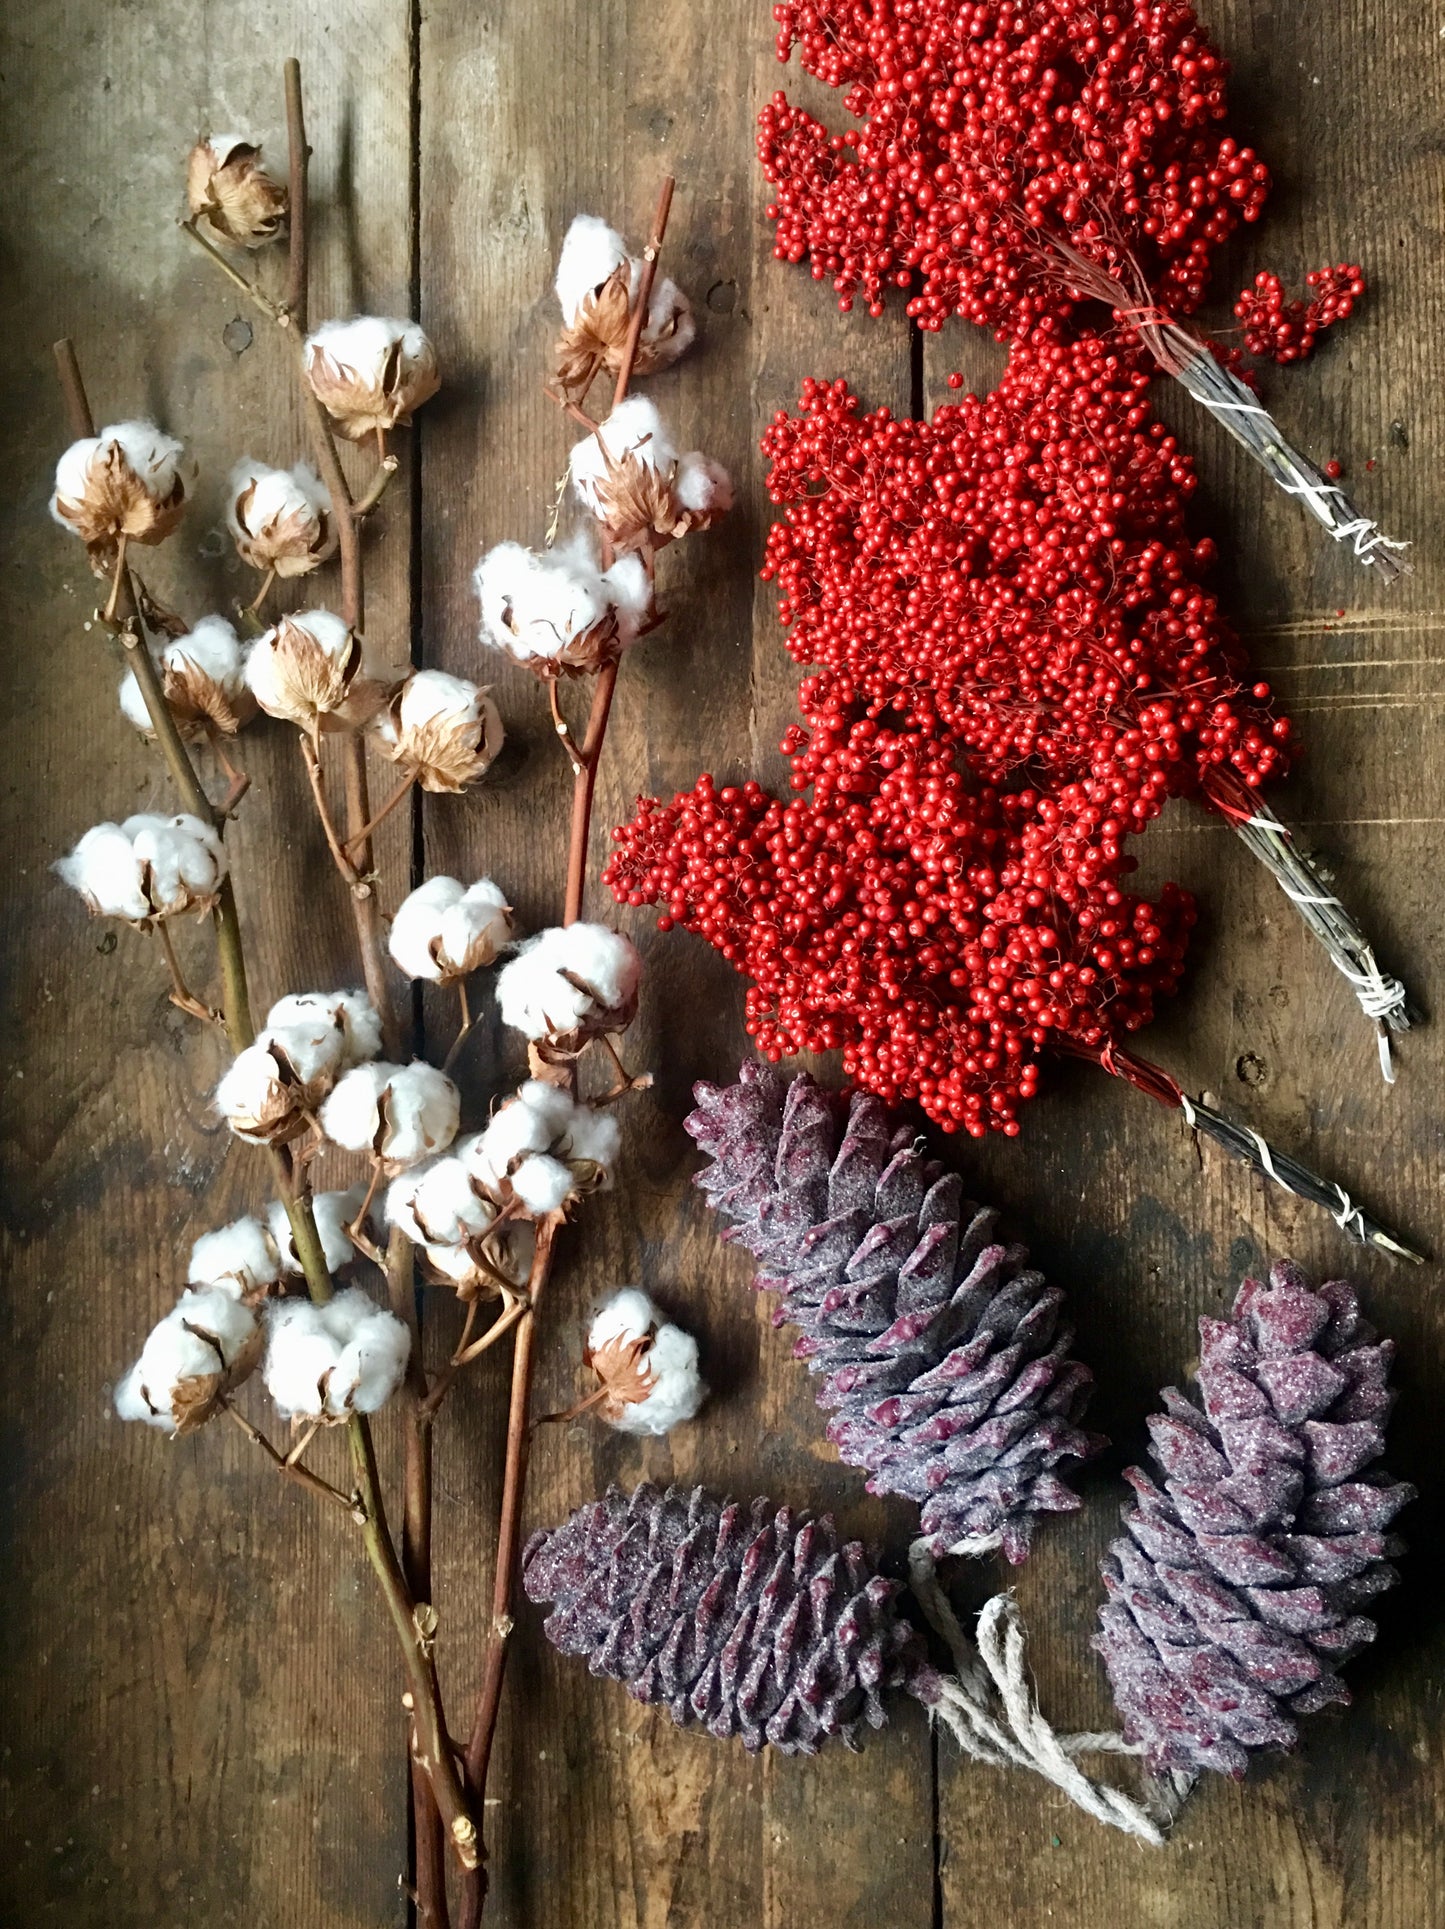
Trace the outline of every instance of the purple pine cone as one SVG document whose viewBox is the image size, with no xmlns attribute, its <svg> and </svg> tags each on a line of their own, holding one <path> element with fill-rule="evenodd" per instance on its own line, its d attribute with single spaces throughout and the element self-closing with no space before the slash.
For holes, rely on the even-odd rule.
<svg viewBox="0 0 1445 1929">
<path fill-rule="evenodd" d="M 818 1403 L 836 1413 L 827 1430 L 845 1461 L 868 1470 L 870 1492 L 907 1496 L 922 1506 L 922 1528 L 936 1556 L 968 1542 L 995 1542 L 1017 1564 L 1028 1554 L 1035 1513 L 1073 1511 L 1080 1501 L 1053 1470 L 1062 1462 L 1095 1454 L 1104 1440 L 1077 1427 L 1093 1377 L 1067 1354 L 1074 1335 L 1059 1319 L 1064 1294 L 1026 1266 L 1027 1250 L 995 1241 L 996 1213 L 963 1201 L 960 1179 L 923 1155 L 909 1128 L 894 1129 L 885 1107 L 871 1094 L 827 1094 L 805 1074 L 790 1079 L 750 1062 L 730 1088 L 698 1084 L 686 1128 L 713 1162 L 695 1179 L 713 1207 L 734 1223 L 722 1236 L 743 1244 L 760 1263 L 756 1287 L 783 1295 L 773 1320 L 802 1329 L 794 1350 L 823 1380 Z"/>
<path fill-rule="evenodd" d="M 1295 1744 L 1298 1716 L 1350 1698 L 1337 1670 L 1374 1637 L 1376 1625 L 1358 1611 L 1399 1577 L 1389 1561 L 1401 1545 L 1384 1530 L 1415 1490 L 1390 1481 L 1378 1465 L 1392 1395 L 1386 1385 L 1394 1348 L 1363 1321 L 1354 1289 L 1338 1280 L 1313 1290 L 1299 1268 L 1279 1263 L 1268 1282 L 1245 1281 L 1229 1319 L 1201 1318 L 1200 1407 L 1174 1388 L 1162 1393 L 1167 1412 L 1150 1420 L 1153 1453 L 1163 1489 L 1139 1468 L 1125 1473 L 1139 1501 L 1124 1517 L 1129 1536 L 1114 1543 L 1102 1569 L 1108 1595 L 1094 1643 L 1104 1660 L 1129 1740 L 1143 1744 L 1153 1768 L 1244 1774 L 1251 1750 Z"/>
<path fill-rule="evenodd" d="M 664 1704 L 679 1726 L 703 1725 L 720 1739 L 738 1735 L 751 1753 L 768 1743 L 786 1754 L 813 1754 L 834 1735 L 853 1748 L 862 1722 L 876 1728 L 885 1722 L 881 1691 L 898 1686 L 932 1698 L 938 1685 L 918 1634 L 894 1606 L 901 1585 L 875 1574 L 860 1542 L 838 1544 L 831 1519 L 797 1515 L 760 1498 L 748 1510 L 695 1488 L 690 1494 L 643 1483 L 629 1496 L 616 1487 L 551 1531 L 535 1534 L 523 1554 L 523 1584 L 530 1600 L 554 1604 L 544 1631 L 560 1652 L 587 1655 L 591 1672 L 622 1681 L 638 1702 Z"/>
</svg>

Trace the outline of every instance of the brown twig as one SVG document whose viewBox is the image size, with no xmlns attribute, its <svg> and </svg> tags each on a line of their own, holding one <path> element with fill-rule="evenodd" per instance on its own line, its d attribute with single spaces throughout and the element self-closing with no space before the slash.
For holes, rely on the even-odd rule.
<svg viewBox="0 0 1445 1929">
<path fill-rule="evenodd" d="M 168 924 L 165 919 L 159 919 L 152 925 L 160 943 L 172 984 L 171 1002 L 184 1012 L 206 1023 L 224 1027 L 224 1015 L 216 1011 L 195 996 L 186 983 Z"/>
<path fill-rule="evenodd" d="M 306 769 L 317 815 L 336 867 L 349 887 L 359 882 L 359 874 L 349 858 L 333 819 L 326 796 L 318 742 L 305 730 L 298 732 L 298 743 L 303 763 Z"/>
<path fill-rule="evenodd" d="M 220 1399 L 221 1408 L 249 1439 L 267 1455 L 280 1475 L 329 1502 L 338 1504 L 357 1525 L 363 1524 L 365 1516 L 358 1494 L 348 1495 L 300 1463 L 300 1454 L 309 1443 L 310 1435 L 286 1455 L 223 1395 Z"/>
<path fill-rule="evenodd" d="M 145 643 L 137 589 L 128 566 L 121 573 L 121 594 L 116 614 L 117 634 L 127 651 L 158 745 L 186 810 L 223 831 L 225 819 L 210 802 L 165 697 L 159 669 Z M 226 1029 L 233 1049 L 239 1051 L 254 1041 L 243 947 L 232 881 L 229 872 L 221 879 L 213 919 L 222 978 Z M 71 435 L 78 440 L 95 434 L 94 420 L 73 343 L 64 337 L 53 345 Z"/>
<path fill-rule="evenodd" d="M 417 781 L 420 774 L 419 768 L 413 767 L 397 784 L 382 804 L 370 817 L 358 831 L 349 832 L 346 842 L 346 851 L 370 838 L 375 831 L 406 798 Z"/>
<path fill-rule="evenodd" d="M 529 1425 L 537 1310 L 549 1273 L 557 1223 L 549 1219 L 539 1228 L 525 1310 L 518 1322 L 513 1358 L 507 1442 L 491 1620 L 484 1657 L 482 1687 L 464 1762 L 475 1815 L 484 1818 L 486 1786 L 505 1674 L 520 1542 L 520 1524 L 531 1430 Z M 577 922 L 584 905 L 591 816 L 597 773 L 617 677 L 616 661 L 599 671 L 574 783 L 564 915 L 564 923 Z M 664 240 L 675 183 L 670 175 L 662 183 L 613 400 L 614 409 L 625 399 L 655 277 L 657 258 Z M 487 1891 L 485 1844 L 477 1866 L 464 1880 L 460 1929 L 478 1929 Z"/>
<path fill-rule="evenodd" d="M 288 141 L 288 272 L 283 306 L 285 321 L 303 336 L 308 325 L 309 275 L 308 167 L 311 152 L 306 139 L 300 65 L 296 58 L 286 60 L 283 71 Z"/>
</svg>

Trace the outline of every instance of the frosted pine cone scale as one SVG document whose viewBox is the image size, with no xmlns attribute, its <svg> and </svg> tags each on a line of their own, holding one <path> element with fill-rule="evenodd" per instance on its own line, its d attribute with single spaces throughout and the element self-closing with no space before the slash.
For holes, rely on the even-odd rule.
<svg viewBox="0 0 1445 1929">
<path fill-rule="evenodd" d="M 1163 1394 L 1167 1411 L 1149 1424 L 1161 1484 L 1137 1467 L 1126 1474 L 1137 1498 L 1103 1568 L 1108 1595 L 1096 1637 L 1130 1740 L 1143 1745 L 1154 1768 L 1243 1774 L 1252 1750 L 1294 1746 L 1298 1717 L 1350 1698 L 1337 1670 L 1374 1637 L 1375 1624 L 1359 1611 L 1398 1578 L 1391 1561 L 1400 1544 L 1386 1531 L 1414 1489 L 1389 1480 L 1378 1466 L 1391 1397 L 1387 1383 L 1393 1348 L 1363 1321 L 1353 1288 L 1333 1281 L 1313 1292 L 1299 1268 L 1277 1265 L 1267 1286 L 1247 1280 L 1228 1319 L 1201 1319 L 1200 1405 L 1172 1388 Z"/>
<path fill-rule="evenodd" d="M 1103 1442 L 1077 1425 L 1092 1383 L 1088 1370 L 1067 1356 L 1073 1333 L 1060 1321 L 1063 1295 L 1026 1266 L 1026 1250 L 995 1239 L 996 1214 L 963 1201 L 961 1181 L 922 1154 L 912 1132 L 894 1129 L 885 1108 L 872 1095 L 831 1096 L 804 1074 L 791 1079 L 751 1063 L 731 1088 L 699 1085 L 687 1128 L 712 1162 L 695 1179 L 712 1206 L 732 1223 L 722 1236 L 745 1246 L 758 1262 L 757 1287 L 782 1296 L 773 1321 L 801 1329 L 794 1350 L 823 1381 L 818 1402 L 835 1413 L 827 1432 L 845 1460 L 868 1471 L 870 1491 L 909 1497 L 922 1507 L 922 1529 L 934 1553 L 998 1543 L 1015 1563 L 1027 1557 L 1035 1514 L 1073 1510 L 1080 1503 L 1055 1469 L 1096 1452 Z"/>
<path fill-rule="evenodd" d="M 832 1523 L 757 1500 L 750 1509 L 694 1491 L 641 1485 L 630 1496 L 615 1487 L 553 1530 L 534 1535 L 523 1556 L 523 1583 L 529 1599 L 553 1604 L 544 1631 L 560 1652 L 586 1655 L 592 1673 L 621 1680 L 640 1703 L 661 1703 L 680 1726 L 703 1726 L 718 1738 L 739 1737 L 751 1753 L 768 1744 L 787 1754 L 813 1754 L 832 1737 L 854 1748 L 862 1727 L 884 1724 L 883 1691 L 898 1686 L 927 1697 L 937 1691 L 919 1636 L 893 1605 L 900 1585 L 875 1573 L 860 1543 L 839 1544 Z"/>
</svg>

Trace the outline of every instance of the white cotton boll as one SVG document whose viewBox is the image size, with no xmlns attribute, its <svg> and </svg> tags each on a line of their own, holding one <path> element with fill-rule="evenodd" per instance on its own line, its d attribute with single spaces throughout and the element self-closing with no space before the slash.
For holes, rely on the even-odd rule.
<svg viewBox="0 0 1445 1929">
<path fill-rule="evenodd" d="M 161 676 L 167 704 L 187 734 L 195 735 L 194 725 L 208 720 L 229 733 L 254 716 L 256 706 L 245 683 L 245 654 L 231 622 L 217 614 L 200 619 L 191 631 L 150 650 Z M 153 726 L 135 672 L 130 671 L 118 686 L 121 712 L 143 735 L 153 735 Z"/>
<path fill-rule="evenodd" d="M 459 1093 L 450 1078 L 421 1060 L 407 1066 L 372 1062 L 355 1068 L 342 1077 L 320 1111 L 321 1126 L 329 1139 L 348 1150 L 374 1152 L 389 1164 L 402 1169 L 447 1148 L 455 1136 L 459 1120 Z"/>
<path fill-rule="evenodd" d="M 598 510 L 597 486 L 605 479 L 611 466 L 630 458 L 665 477 L 671 472 L 678 453 L 655 405 L 642 396 L 628 396 L 594 432 L 575 444 L 571 452 L 570 471 L 576 493 L 590 509 Z"/>
<path fill-rule="evenodd" d="M 558 260 L 555 287 L 564 322 L 572 324 L 584 303 L 620 266 L 630 260 L 623 238 L 600 217 L 579 213 L 568 228 Z"/>
<path fill-rule="evenodd" d="M 393 1395 L 402 1381 L 411 1343 L 405 1324 L 353 1287 L 321 1306 L 307 1300 L 273 1301 L 267 1308 L 263 1381 L 282 1414 L 298 1418 L 344 1419 L 351 1412 L 374 1413 Z"/>
<path fill-rule="evenodd" d="M 216 1086 L 214 1100 L 217 1110 L 238 1136 L 256 1142 L 265 1142 L 270 1135 L 267 1127 L 291 1109 L 277 1062 L 265 1042 L 258 1040 L 237 1055 Z"/>
<path fill-rule="evenodd" d="M 425 880 L 402 901 L 393 918 L 387 944 L 392 958 L 408 978 L 437 982 L 444 975 L 440 960 L 440 942 L 445 914 L 461 901 L 464 888 L 458 880 L 444 875 L 437 875 Z"/>
<path fill-rule="evenodd" d="M 354 1222 L 365 1198 L 366 1187 L 358 1185 L 351 1188 L 314 1194 L 311 1201 L 313 1217 L 328 1271 L 333 1275 L 356 1260 L 358 1254 L 347 1229 Z M 270 1235 L 279 1253 L 281 1269 L 289 1275 L 300 1275 L 302 1271 L 285 1205 L 278 1199 L 267 1207 L 267 1216 Z"/>
<path fill-rule="evenodd" d="M 707 1389 L 700 1375 L 697 1340 L 677 1326 L 664 1323 L 657 1332 L 646 1360 L 653 1379 L 653 1389 L 644 1400 L 625 1405 L 614 1423 L 620 1431 L 640 1435 L 663 1436 L 679 1423 L 692 1419 L 701 1407 Z"/>
<path fill-rule="evenodd" d="M 187 1431 L 210 1416 L 219 1393 L 245 1376 L 253 1363 L 257 1323 L 254 1313 L 234 1293 L 218 1288 L 184 1291 L 171 1311 L 151 1330 L 138 1361 L 116 1389 L 115 1400 L 120 1418 L 145 1420 L 168 1432 Z"/>
<path fill-rule="evenodd" d="M 254 1215 L 247 1215 L 198 1238 L 192 1248 L 187 1276 L 189 1283 L 234 1293 L 238 1297 L 257 1296 L 280 1279 L 283 1264 L 271 1232 Z"/>
<path fill-rule="evenodd" d="M 267 1017 L 268 1028 L 296 1025 L 315 1026 L 326 1023 L 334 1023 L 343 1035 L 342 1066 L 346 1069 L 376 1057 L 382 1048 L 381 1019 L 367 994 L 361 988 L 332 992 L 312 992 L 288 994 L 274 1004 Z"/>
<path fill-rule="evenodd" d="M 183 509 L 194 468 L 182 444 L 147 421 L 129 421 L 105 427 L 99 435 L 78 440 L 67 448 L 57 465 L 50 509 L 55 520 L 90 544 L 108 544 L 120 536 L 145 544 L 156 544 L 174 529 Z"/>
<path fill-rule="evenodd" d="M 562 1210 L 573 1194 L 574 1182 L 571 1169 L 559 1160 L 545 1154 L 532 1154 L 523 1159 L 511 1174 L 511 1183 L 516 1196 L 528 1210 L 539 1217 Z"/>
<path fill-rule="evenodd" d="M 639 555 L 631 551 L 618 557 L 601 579 L 609 599 L 617 613 L 619 644 L 625 649 L 635 641 L 643 623 L 652 612 L 654 600 L 654 585 Z"/>
<path fill-rule="evenodd" d="M 439 671 L 414 671 L 373 728 L 393 761 L 414 771 L 423 789 L 436 793 L 456 793 L 483 775 L 501 750 L 505 735 L 500 715 L 488 692 L 470 681 Z"/>
<path fill-rule="evenodd" d="M 734 493 L 730 475 L 722 465 L 699 451 L 690 451 L 680 458 L 673 482 L 673 495 L 681 508 L 694 514 L 714 518 L 728 512 L 733 507 Z"/>
<path fill-rule="evenodd" d="M 279 1058 L 292 1083 L 303 1089 L 308 1098 L 314 1098 L 344 1067 L 344 1033 L 335 1021 L 324 1015 L 292 1024 L 268 1025 L 258 1037 L 257 1043 L 265 1045 L 273 1058 Z"/>
<path fill-rule="evenodd" d="M 499 1186 L 514 1162 L 526 1154 L 547 1151 L 555 1134 L 546 1095 L 555 1089 L 539 1081 L 526 1081 L 512 1100 L 497 1109 L 483 1132 L 468 1139 L 458 1149 L 458 1155 L 484 1185 Z"/>
<path fill-rule="evenodd" d="M 598 1311 L 589 1330 L 587 1341 L 588 1350 L 594 1352 L 617 1340 L 628 1342 L 644 1338 L 654 1329 L 664 1324 L 664 1317 L 646 1293 L 635 1287 L 625 1287 L 618 1290 Z"/>
<path fill-rule="evenodd" d="M 481 609 L 482 641 L 524 662 L 537 658 L 554 659 L 606 620 L 610 602 L 597 568 L 573 547 L 537 553 L 511 541 L 496 546 L 482 557 L 473 578 Z"/>
<path fill-rule="evenodd" d="M 604 1189 L 608 1186 L 619 1155 L 621 1134 L 619 1122 L 610 1111 L 579 1104 L 574 1106 L 565 1128 L 564 1153 L 573 1164 L 588 1163 L 597 1166 Z"/>
<path fill-rule="evenodd" d="M 258 569 L 273 569 L 286 580 L 311 572 L 327 553 L 331 537 L 331 496 L 316 471 L 303 461 L 290 469 L 275 468 L 245 456 L 234 466 L 227 486 L 226 524 L 243 561 Z"/>
<path fill-rule="evenodd" d="M 435 394 L 441 383 L 435 350 L 418 323 L 391 317 L 363 316 L 325 322 L 307 337 L 302 355 L 308 383 L 344 435 L 359 441 L 410 421 L 413 410 Z"/>
<path fill-rule="evenodd" d="M 245 680 L 258 705 L 269 715 L 312 729 L 320 717 L 338 712 L 347 701 L 356 682 L 370 674 L 357 639 L 342 618 L 324 607 L 286 614 L 253 645 L 245 661 Z"/>
<path fill-rule="evenodd" d="M 93 913 L 139 921 L 149 917 L 151 908 L 144 889 L 144 874 L 132 843 L 119 824 L 103 823 L 87 831 L 70 853 L 55 863 L 56 873 L 86 900 Z"/>
<path fill-rule="evenodd" d="M 670 1322 L 645 1292 L 631 1286 L 619 1290 L 596 1314 L 588 1334 L 586 1357 L 608 1392 L 602 1404 L 602 1414 L 616 1429 L 633 1434 L 661 1436 L 697 1412 L 707 1391 L 698 1373 L 698 1349 L 695 1339 Z"/>
<path fill-rule="evenodd" d="M 526 943 L 497 977 L 496 992 L 502 1021 L 531 1039 L 574 1040 L 582 1032 L 622 1030 L 635 1012 L 642 963 L 631 941 L 601 925 L 577 923 L 548 929 Z"/>
<path fill-rule="evenodd" d="M 131 840 L 139 863 L 149 872 L 148 893 L 157 914 L 184 909 L 212 895 L 227 872 L 226 854 L 216 830 L 188 812 L 168 817 L 140 813 L 125 820 L 121 828 Z"/>
<path fill-rule="evenodd" d="M 55 867 L 59 876 L 86 900 L 94 914 L 120 917 L 137 922 L 206 906 L 228 868 L 224 849 L 214 829 L 186 812 L 170 817 L 141 813 L 118 825 L 108 823 L 93 827 Z"/>
<path fill-rule="evenodd" d="M 443 1157 L 405 1173 L 391 1183 L 386 1196 L 385 1212 L 388 1223 L 400 1229 L 412 1243 L 425 1246 L 455 1246 L 485 1233 L 496 1220 L 496 1205 L 478 1195 L 468 1167 L 459 1156 Z"/>
<path fill-rule="evenodd" d="M 480 689 L 474 683 L 441 671 L 421 669 L 406 681 L 398 706 L 398 722 L 402 730 L 415 729 L 437 719 L 475 721 L 479 714 Z"/>
</svg>

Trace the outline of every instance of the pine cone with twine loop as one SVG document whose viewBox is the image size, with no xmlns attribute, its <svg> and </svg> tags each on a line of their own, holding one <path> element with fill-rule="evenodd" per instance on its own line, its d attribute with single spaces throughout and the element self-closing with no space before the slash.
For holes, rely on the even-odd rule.
<svg viewBox="0 0 1445 1929">
<path fill-rule="evenodd" d="M 663 1704 L 679 1726 L 701 1725 L 720 1738 L 739 1736 L 750 1753 L 767 1743 L 787 1754 L 813 1754 L 833 1736 L 856 1748 L 861 1727 L 883 1725 L 882 1691 L 894 1687 L 935 1698 L 938 1679 L 926 1659 L 921 1638 L 894 1605 L 901 1585 L 876 1574 L 860 1542 L 839 1543 L 831 1522 L 756 1499 L 749 1510 L 696 1489 L 689 1494 L 644 1483 L 628 1496 L 615 1486 L 550 1532 L 535 1534 L 523 1554 L 523 1584 L 530 1600 L 554 1604 L 544 1630 L 560 1652 L 586 1655 L 592 1673 L 621 1680 L 638 1702 Z"/>
<path fill-rule="evenodd" d="M 1264 1283 L 1246 1280 L 1227 1319 L 1201 1318 L 1200 1405 L 1173 1388 L 1163 1392 L 1166 1413 L 1149 1422 L 1162 1487 L 1137 1467 L 1125 1473 L 1138 1498 L 1103 1567 L 1108 1595 L 1096 1639 L 1129 1737 L 1156 1771 L 1244 1773 L 1251 1751 L 1295 1743 L 1296 1717 L 1350 1698 L 1338 1668 L 1375 1637 L 1375 1624 L 1358 1611 L 1399 1577 L 1390 1560 L 1401 1544 L 1384 1530 L 1415 1490 L 1388 1478 L 1379 1465 L 1392 1395 L 1386 1384 L 1394 1349 L 1363 1320 L 1354 1289 L 1338 1280 L 1313 1290 L 1299 1268 L 1282 1262 Z"/>
<path fill-rule="evenodd" d="M 768 1067 L 746 1063 L 733 1087 L 698 1084 L 686 1128 L 713 1162 L 695 1180 L 715 1209 L 734 1223 L 722 1236 L 745 1246 L 760 1263 L 756 1287 L 783 1295 L 773 1320 L 802 1329 L 794 1350 L 823 1380 L 818 1403 L 836 1414 L 826 1430 L 845 1460 L 868 1471 L 870 1492 L 901 1495 L 919 1503 L 929 1553 L 980 1552 L 998 1545 L 1015 1564 L 1028 1556 L 1035 1514 L 1076 1510 L 1080 1501 L 1054 1470 L 1065 1460 L 1088 1458 L 1105 1442 L 1077 1426 L 1093 1380 L 1087 1368 L 1067 1357 L 1073 1334 L 1060 1317 L 1064 1294 L 1026 1266 L 1026 1248 L 997 1242 L 995 1212 L 963 1201 L 961 1180 L 927 1157 L 909 1128 L 894 1129 L 884 1105 L 870 1094 L 827 1094 L 806 1074 L 787 1079 Z"/>
</svg>

